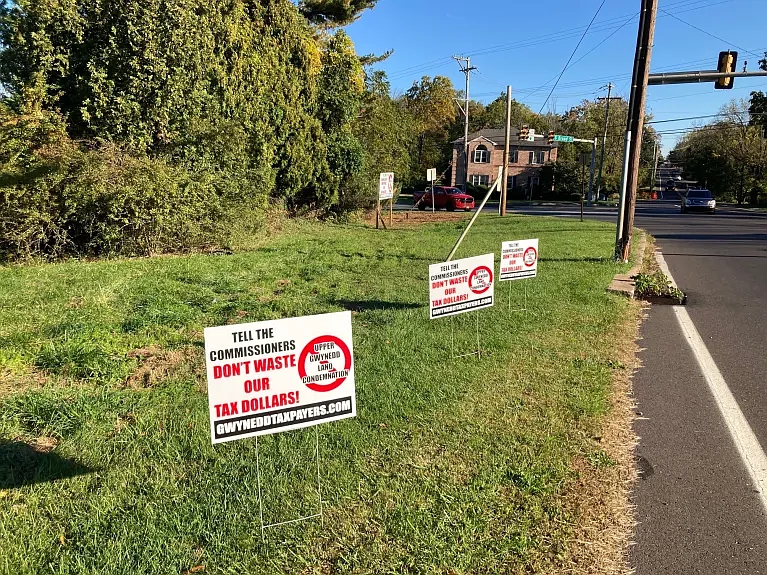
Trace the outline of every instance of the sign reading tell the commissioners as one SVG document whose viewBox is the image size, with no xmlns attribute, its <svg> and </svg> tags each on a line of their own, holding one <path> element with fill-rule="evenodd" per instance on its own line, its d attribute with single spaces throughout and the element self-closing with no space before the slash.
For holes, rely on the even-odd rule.
<svg viewBox="0 0 767 575">
<path fill-rule="evenodd" d="M 301 428 L 356 416 L 356 408 L 351 319 L 349 311 L 327 314 L 206 328 L 204 333 L 212 443 L 218 443 Z"/>
<path fill-rule="evenodd" d="M 538 239 L 526 239 L 528 240 L 511 241 L 503 242 L 500 267 L 500 281 L 515 280 L 536 277 L 537 273 L 538 255 Z"/>
<path fill-rule="evenodd" d="M 494 300 L 494 253 L 430 265 L 429 270 L 430 289 L 429 293 L 430 305 L 430 318 L 434 319 L 482 309 L 493 306 Z"/>
</svg>

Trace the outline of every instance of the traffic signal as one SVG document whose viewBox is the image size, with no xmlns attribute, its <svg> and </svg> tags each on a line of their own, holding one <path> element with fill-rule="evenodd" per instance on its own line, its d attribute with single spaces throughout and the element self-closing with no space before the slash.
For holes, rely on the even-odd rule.
<svg viewBox="0 0 767 575">
<path fill-rule="evenodd" d="M 725 51 L 727 52 L 720 52 L 718 61 L 717 72 L 720 73 L 732 73 L 736 71 L 737 59 L 738 52 Z M 715 89 L 732 89 L 734 82 L 734 78 L 729 77 L 717 79 L 715 83 Z"/>
<path fill-rule="evenodd" d="M 554 141 L 555 132 L 552 130 L 551 129 L 548 133 L 548 141 L 549 145 L 552 145 Z"/>
<path fill-rule="evenodd" d="M 529 126 L 527 125 L 523 125 L 519 132 L 518 136 L 520 141 L 525 140 L 528 138 L 529 132 Z"/>
</svg>

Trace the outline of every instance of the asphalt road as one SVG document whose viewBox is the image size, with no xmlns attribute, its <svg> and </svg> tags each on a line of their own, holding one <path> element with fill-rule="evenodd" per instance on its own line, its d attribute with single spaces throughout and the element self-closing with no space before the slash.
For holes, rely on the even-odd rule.
<svg viewBox="0 0 767 575">
<path fill-rule="evenodd" d="M 638 453 L 656 473 L 640 481 L 636 494 L 639 516 L 637 544 L 632 555 L 639 575 L 662 573 L 767 573 L 767 514 L 692 353 L 670 308 L 655 306 L 643 328 L 644 367 L 635 377 L 635 394 L 644 419 L 637 421 L 637 432 L 641 439 Z M 734 208 L 723 208 L 715 215 L 679 214 L 677 209 L 645 207 L 636 224 L 654 235 L 676 281 L 688 297 L 687 312 L 763 451 L 767 445 L 767 356 L 764 352 L 767 329 L 767 215 Z"/>
<path fill-rule="evenodd" d="M 767 574 L 767 512 L 707 381 L 713 377 L 692 351 L 673 306 L 653 305 L 642 329 L 642 367 L 633 379 L 639 417 L 635 427 L 640 439 L 638 458 L 641 477 L 634 496 L 638 511 L 637 543 L 631 550 L 631 561 L 638 575 L 697 573 L 706 574 Z M 716 215 L 680 214 L 678 202 L 645 202 L 638 205 L 636 225 L 649 231 L 655 238 L 679 287 L 689 296 L 686 311 L 744 417 L 762 451 L 767 450 L 767 230 L 767 214 L 731 207 L 719 208 Z M 533 214 L 578 217 L 577 207 L 549 206 L 513 210 Z M 616 211 L 602 208 L 588 211 L 588 217 L 615 222 Z"/>
</svg>

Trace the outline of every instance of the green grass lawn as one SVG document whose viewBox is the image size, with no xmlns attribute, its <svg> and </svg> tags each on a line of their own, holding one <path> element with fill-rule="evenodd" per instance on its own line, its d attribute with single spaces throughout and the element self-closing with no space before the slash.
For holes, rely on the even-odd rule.
<svg viewBox="0 0 767 575">
<path fill-rule="evenodd" d="M 257 250 L 243 253 L 0 267 L 0 574 L 81 573 L 183 573 L 187 571 L 230 574 L 429 573 L 547 573 L 572 562 L 571 541 L 578 527 L 579 459 L 595 469 L 614 465 L 597 440 L 615 372 L 622 368 L 613 349 L 616 330 L 635 310 L 628 301 L 604 291 L 614 274 L 627 268 L 610 262 L 614 230 L 605 224 L 546 218 L 482 216 L 456 257 L 495 252 L 498 260 L 501 240 L 540 237 L 539 278 L 528 281 L 528 314 L 507 311 L 510 290 L 515 308 L 523 302 L 523 281 L 496 285 L 497 306 L 479 313 L 483 358 L 452 359 L 450 339 L 454 329 L 457 349 L 470 350 L 476 340 L 474 315 L 430 321 L 427 308 L 427 264 L 443 261 L 464 223 L 451 222 L 377 232 L 361 225 L 292 224 Z M 261 540 L 254 439 L 211 446 L 205 389 L 202 329 L 207 326 L 327 312 L 353 309 L 358 418 L 318 426 L 324 518 L 268 530 Z M 276 522 L 315 512 L 318 504 L 313 429 L 259 439 L 265 522 Z"/>
</svg>

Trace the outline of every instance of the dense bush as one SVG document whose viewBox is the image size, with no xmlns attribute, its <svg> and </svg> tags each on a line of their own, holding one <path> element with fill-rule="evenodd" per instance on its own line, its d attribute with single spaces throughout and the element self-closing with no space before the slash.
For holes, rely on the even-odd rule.
<svg viewBox="0 0 767 575">
<path fill-rule="evenodd" d="M 112 144 L 84 146 L 73 141 L 66 135 L 62 119 L 52 114 L 44 113 L 34 116 L 20 116 L 4 112 L 0 129 L 0 253 L 5 260 L 39 254 L 55 257 L 73 255 L 148 254 L 203 246 L 215 239 L 225 239 L 223 220 L 225 197 L 215 193 L 216 185 L 207 175 L 196 180 L 187 170 L 172 167 L 161 160 L 129 154 Z"/>
</svg>

